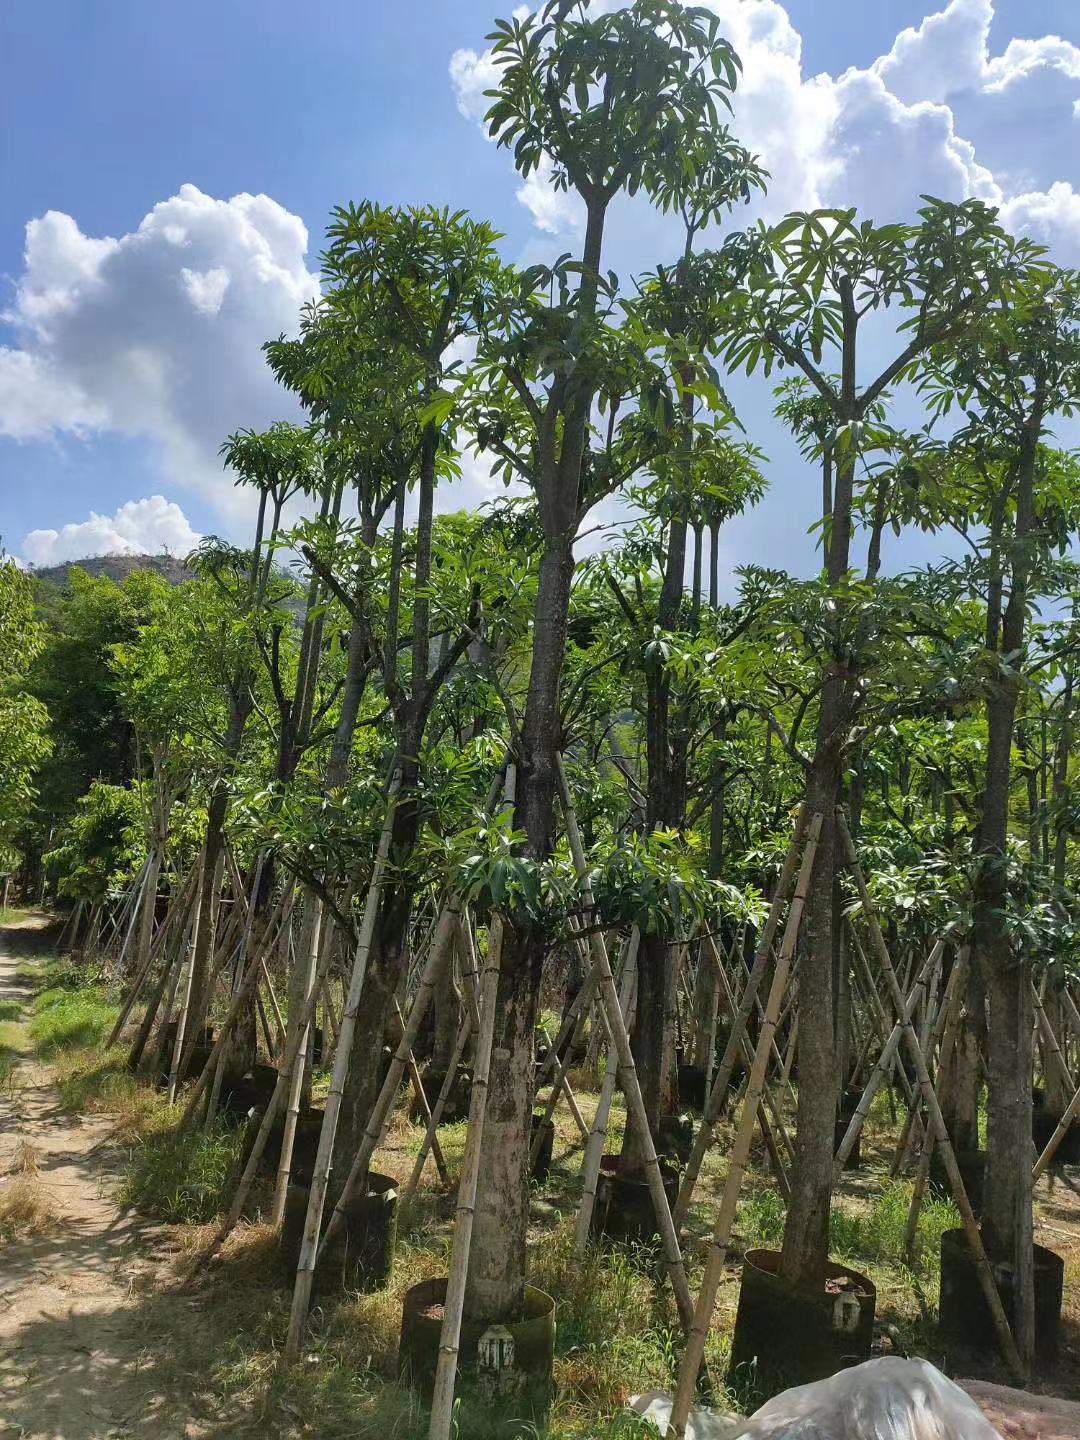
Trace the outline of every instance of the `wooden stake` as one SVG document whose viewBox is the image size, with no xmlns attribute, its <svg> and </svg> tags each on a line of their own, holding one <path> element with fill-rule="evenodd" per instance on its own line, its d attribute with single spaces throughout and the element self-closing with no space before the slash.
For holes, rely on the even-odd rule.
<svg viewBox="0 0 1080 1440">
<path fill-rule="evenodd" d="M 689 1326 L 693 1316 L 693 1307 L 679 1245 L 652 1138 L 632 1052 L 602 934 L 594 929 L 589 936 L 594 961 L 599 967 L 601 997 L 618 1053 L 621 1083 L 626 1097 L 629 1122 L 635 1126 L 644 1157 L 644 1171 L 652 1199 L 677 1306 L 684 1328 Z M 584 904 L 590 909 L 593 903 L 585 854 L 569 790 L 563 759 L 559 754 L 557 761 L 559 782 L 570 848 L 581 886 Z"/>
<path fill-rule="evenodd" d="M 814 814 L 809 823 L 805 848 L 772 981 L 737 1126 L 736 1137 L 701 1287 L 680 1368 L 677 1388 L 670 1419 L 671 1433 L 679 1437 L 685 1436 L 686 1425 L 696 1389 L 739 1198 L 748 1161 L 775 1030 L 790 972 L 803 912 L 811 881 L 822 822 L 821 814 Z"/>
<path fill-rule="evenodd" d="M 477 1049 L 470 1100 L 470 1110 L 458 1197 L 450 1269 L 447 1285 L 428 1435 L 430 1440 L 450 1440 L 457 1364 L 483 1140 L 502 943 L 501 917 L 496 916 L 489 932 L 489 945 L 482 980 L 482 997 Z"/>
<path fill-rule="evenodd" d="M 349 989 L 342 1018 L 331 1085 L 327 1097 L 312 1181 L 292 1303 L 288 1333 L 282 1356 L 282 1366 L 291 1366 L 297 1360 L 313 1282 L 315 1263 L 339 1117 L 355 1028 L 375 927 L 384 874 L 391 842 L 397 797 L 400 781 L 396 770 L 389 789 L 386 815 L 373 868 L 351 972 Z"/>
<path fill-rule="evenodd" d="M 1026 1370 L 1016 1346 L 983 1245 L 981 1235 L 966 1192 L 923 1053 L 910 1019 L 905 1018 L 904 1032 L 911 1057 L 915 1065 L 922 1094 L 969 1244 L 978 1279 L 988 1305 L 1003 1357 L 1013 1374 L 1022 1381 L 1026 1381 Z M 868 891 L 844 812 L 838 808 L 836 822 L 859 894 L 871 938 L 883 969 L 897 1014 L 906 1015 L 906 1006 L 891 962 L 872 899 Z"/>
<path fill-rule="evenodd" d="M 753 964 L 740 998 L 738 1014 L 733 1024 L 718 1071 L 704 1109 L 702 1120 L 682 1181 L 674 1212 L 675 1229 L 681 1230 L 690 1206 L 695 1186 L 716 1125 L 724 1108 L 733 1069 L 741 1053 L 742 1038 L 771 954 L 774 940 L 791 886 L 795 878 L 810 813 L 804 804 L 799 814 L 766 921 L 759 939 Z"/>
</svg>

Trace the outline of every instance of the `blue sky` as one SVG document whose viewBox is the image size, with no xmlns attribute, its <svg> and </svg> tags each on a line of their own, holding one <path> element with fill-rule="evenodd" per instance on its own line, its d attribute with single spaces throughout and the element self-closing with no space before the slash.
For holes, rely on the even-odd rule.
<svg viewBox="0 0 1080 1440">
<path fill-rule="evenodd" d="M 10 551 L 43 563 L 92 550 L 160 543 L 178 549 L 194 531 L 243 535 L 246 511 L 214 459 L 226 430 L 291 413 L 263 370 L 258 343 L 290 325 L 314 282 L 321 234 L 331 206 L 351 199 L 452 204 L 495 221 L 510 259 L 572 248 L 574 217 L 539 184 L 523 197 L 507 157 L 486 142 L 475 119 L 483 76 L 483 37 L 499 7 L 486 0 L 312 0 L 149 5 L 130 0 L 6 0 L 0 12 L 0 172 L 0 295 L 0 534 Z M 882 221 L 909 213 L 922 189 L 955 198 L 974 192 L 1001 204 L 1010 224 L 1045 241 L 1063 263 L 1080 264 L 1080 7 L 1075 0 L 711 0 L 747 66 L 735 127 L 775 174 L 766 214 L 818 203 L 855 203 Z M 728 558 L 805 567 L 816 486 L 770 418 L 767 386 L 736 386 L 741 415 L 770 457 L 771 497 L 732 530 Z M 671 225 L 636 208 L 613 229 L 610 262 L 627 274 L 671 253 Z M 446 503 L 480 503 L 490 488 L 475 466 Z"/>
</svg>

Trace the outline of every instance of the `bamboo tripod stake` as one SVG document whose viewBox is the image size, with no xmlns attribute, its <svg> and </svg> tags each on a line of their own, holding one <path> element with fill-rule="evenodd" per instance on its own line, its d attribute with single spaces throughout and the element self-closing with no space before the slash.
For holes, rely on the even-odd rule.
<svg viewBox="0 0 1080 1440">
<path fill-rule="evenodd" d="M 723 1110 L 732 1073 L 741 1052 L 742 1038 L 766 969 L 788 893 L 795 878 L 810 813 L 804 805 L 799 814 L 766 921 L 759 940 L 752 967 L 740 999 L 739 1009 L 711 1090 L 708 1096 L 702 1120 L 681 1185 L 673 1216 L 677 1232 L 685 1222 L 697 1180 L 717 1122 Z"/>
<path fill-rule="evenodd" d="M 644 1168 L 663 1244 L 665 1257 L 682 1325 L 688 1329 L 693 1316 L 693 1306 L 677 1237 L 652 1138 L 628 1035 L 602 934 L 594 928 L 589 937 L 594 961 L 599 968 L 601 997 L 618 1054 L 621 1080 L 627 1104 L 629 1122 L 636 1126 L 644 1157 Z M 571 854 L 581 883 L 583 903 L 589 908 L 592 904 L 585 853 L 569 790 L 563 758 L 557 755 L 558 778 Z"/>
<path fill-rule="evenodd" d="M 460 899 L 452 894 L 442 909 L 421 978 L 419 989 L 402 1030 L 402 1035 L 379 1093 L 360 1144 L 315 1257 L 315 1264 L 324 1247 L 330 1243 L 344 1224 L 347 1204 L 358 1184 L 365 1179 L 372 1155 L 383 1137 L 406 1068 L 412 1057 L 412 1049 L 444 966 L 448 959 L 454 935 L 460 920 Z"/>
<path fill-rule="evenodd" d="M 597 1189 L 600 1166 L 606 1141 L 609 1115 L 618 1077 L 618 1051 L 613 1039 L 608 1047 L 606 1068 L 591 1134 L 586 1146 L 583 1168 L 583 1190 L 576 1223 L 574 1247 L 577 1257 L 584 1254 L 588 1244 Z M 637 978 L 637 957 L 640 941 L 640 931 L 636 925 L 632 930 L 626 953 L 620 991 L 620 1006 L 625 1017 L 628 1031 L 632 1028 Z"/>
<path fill-rule="evenodd" d="M 458 1066 L 462 1059 L 470 1036 L 479 1032 L 479 1019 L 476 950 L 467 914 L 463 913 L 459 920 L 459 930 L 469 961 L 469 969 L 462 972 L 463 989 L 465 993 L 465 1012 L 443 1082 L 428 1121 L 426 1131 L 412 1171 L 401 1197 L 401 1204 L 406 1204 L 414 1193 L 423 1171 L 427 1157 L 436 1143 L 436 1131 L 455 1081 Z"/>
<path fill-rule="evenodd" d="M 451 1261 L 445 1298 L 429 1427 L 429 1440 L 450 1440 L 457 1364 L 483 1142 L 502 943 L 502 923 L 496 915 L 489 936 L 488 952 L 482 978 L 480 1020 L 465 1149 L 458 1195 Z M 508 775 L 508 791 L 512 792 L 512 780 Z"/>
<path fill-rule="evenodd" d="M 955 1040 L 960 1021 L 968 975 L 968 952 L 965 946 L 958 956 L 948 982 L 942 1008 L 946 1016 L 937 1057 L 936 1078 L 939 1087 L 952 1061 Z M 909 1263 L 913 1260 L 916 1246 L 918 1221 L 928 1180 L 936 1141 L 931 1128 L 925 1133 L 906 1223 L 903 1252 Z"/>
<path fill-rule="evenodd" d="M 989 1308 L 1004 1360 L 1018 1379 L 1027 1380 L 1027 1370 L 1017 1349 L 982 1242 L 981 1234 L 963 1183 L 924 1056 L 910 1019 L 906 1018 L 904 1031 L 930 1121 L 962 1220 L 978 1278 Z M 859 894 L 872 942 L 882 966 L 897 1014 L 906 1015 L 905 1002 L 891 962 L 872 899 L 869 894 L 844 812 L 837 809 L 837 823 L 839 832 Z"/>
<path fill-rule="evenodd" d="M 313 1283 L 315 1261 L 350 1053 L 375 927 L 384 874 L 391 842 L 400 779 L 396 770 L 389 789 L 386 815 L 374 863 L 350 977 L 349 989 L 342 1017 L 331 1085 L 326 1100 L 301 1246 L 286 1342 L 282 1355 L 282 1367 L 291 1366 L 297 1360 Z M 319 987 L 313 987 L 312 996 L 317 997 Z"/>
<path fill-rule="evenodd" d="M 700 1291 L 679 1372 L 678 1385 L 670 1419 L 670 1433 L 680 1438 L 684 1435 L 704 1356 L 718 1288 L 721 1280 L 741 1188 L 748 1161 L 775 1030 L 789 976 L 802 915 L 810 885 L 822 822 L 821 814 L 814 814 L 809 824 L 802 860 L 774 973 L 738 1123 L 735 1142 Z"/>
<path fill-rule="evenodd" d="M 901 1039 L 915 1012 L 922 989 L 925 985 L 930 971 L 945 942 L 938 940 L 918 972 L 907 997 L 897 1009 L 901 1018 L 895 1022 L 880 1056 L 876 1063 L 835 1156 L 835 1172 L 838 1176 L 859 1137 L 876 1094 L 894 1067 Z M 919 1097 L 916 1091 L 912 1097 L 911 1105 L 917 1107 Z"/>
</svg>

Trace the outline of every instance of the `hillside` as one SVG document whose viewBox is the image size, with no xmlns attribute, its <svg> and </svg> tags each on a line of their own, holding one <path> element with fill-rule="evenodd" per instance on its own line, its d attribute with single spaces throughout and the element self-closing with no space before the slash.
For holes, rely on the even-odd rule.
<svg viewBox="0 0 1080 1440">
<path fill-rule="evenodd" d="M 32 572 L 39 580 L 62 587 L 67 581 L 72 568 L 79 568 L 96 577 L 105 576 L 119 583 L 136 570 L 151 570 L 161 575 L 172 584 L 178 584 L 193 577 L 193 573 L 179 557 L 165 553 L 157 555 L 139 554 L 119 554 L 87 557 L 53 566 L 37 568 Z"/>
</svg>

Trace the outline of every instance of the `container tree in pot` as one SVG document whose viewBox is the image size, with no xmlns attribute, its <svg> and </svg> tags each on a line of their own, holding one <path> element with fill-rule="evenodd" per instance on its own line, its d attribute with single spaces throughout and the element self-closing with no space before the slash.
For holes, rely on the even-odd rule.
<svg viewBox="0 0 1080 1440">
<path fill-rule="evenodd" d="M 729 329 L 723 357 L 731 368 L 797 370 L 805 376 L 831 418 L 829 506 L 823 518 L 824 571 L 821 579 L 824 627 L 814 750 L 807 758 L 807 807 L 824 819 L 801 931 L 797 1154 L 782 1252 L 770 1262 L 768 1324 L 791 1318 L 799 1294 L 820 1315 L 826 1279 L 838 1076 L 835 1062 L 833 996 L 840 912 L 836 902 L 840 859 L 834 822 L 852 728 L 867 694 L 857 655 L 867 652 L 874 607 L 866 603 L 880 560 L 880 527 L 871 527 L 865 581 L 852 574 L 852 549 L 863 455 L 871 442 L 873 410 L 890 386 L 916 377 L 921 361 L 934 346 L 968 331 L 1007 288 L 1026 251 L 1004 236 L 993 211 L 975 200 L 958 205 L 928 200 L 917 223 L 879 227 L 841 211 L 795 215 L 730 247 L 744 278 L 728 307 Z M 895 355 L 866 381 L 864 321 L 891 306 L 901 322 Z M 786 1364 L 797 1375 L 799 1345 L 806 1345 L 810 1369 L 828 1363 L 829 1337 L 793 1334 Z M 775 1333 L 749 1337 L 749 1316 L 735 1354 L 758 1353 L 758 1339 L 774 1342 Z M 825 356 L 837 361 L 838 375 L 830 375 Z"/>
<path fill-rule="evenodd" d="M 645 0 L 605 13 L 595 13 L 586 0 L 554 0 L 535 13 L 497 23 L 490 54 L 501 75 L 486 118 L 492 138 L 512 149 L 521 175 L 547 174 L 557 190 L 571 193 L 585 211 L 581 254 L 525 273 L 517 295 L 481 338 L 474 370 L 476 405 L 470 422 L 479 444 L 511 478 L 522 479 L 534 492 L 542 536 L 527 699 L 516 745 L 517 785 L 513 823 L 513 863 L 523 876 L 504 910 L 485 1149 L 465 1303 L 465 1320 L 506 1321 L 522 1315 L 525 1294 L 528 1169 L 533 1092 L 532 1056 L 541 970 L 551 937 L 551 912 L 540 896 L 556 839 L 561 680 L 574 569 L 574 541 L 582 519 L 599 500 L 618 489 L 664 439 L 634 403 L 656 371 L 636 334 L 613 323 L 618 281 L 602 272 L 605 230 L 611 205 L 620 195 L 659 195 L 671 156 L 681 156 L 688 175 L 704 168 L 717 139 L 718 113 L 737 83 L 738 60 L 709 12 L 664 0 Z M 600 435 L 592 433 L 598 405 L 605 411 Z"/>
<path fill-rule="evenodd" d="M 974 841 L 972 962 L 980 971 L 987 1002 L 987 1161 L 983 1198 L 982 1228 L 988 1252 L 998 1264 L 998 1282 L 1024 1363 L 1055 1344 L 1062 1273 L 1033 1243 L 1031 1089 L 1033 1072 L 1032 937 L 1026 936 L 1019 876 L 1010 855 L 1010 808 L 1018 706 L 1029 679 L 1030 609 L 1058 588 L 1052 557 L 1075 537 L 1078 520 L 1074 461 L 1047 448 L 1052 418 L 1073 413 L 1080 388 L 1080 277 L 1037 260 L 1029 266 L 1021 289 L 985 310 L 974 328 L 937 347 L 928 387 L 935 407 L 945 414 L 957 406 L 970 422 L 952 441 L 961 463 L 944 466 L 953 512 L 982 527 L 974 564 L 986 596 L 983 674 L 987 743 L 979 822 Z M 964 1327 L 975 1326 L 985 1307 L 964 1305 Z M 950 1282 L 943 1265 L 943 1298 Z"/>
</svg>

